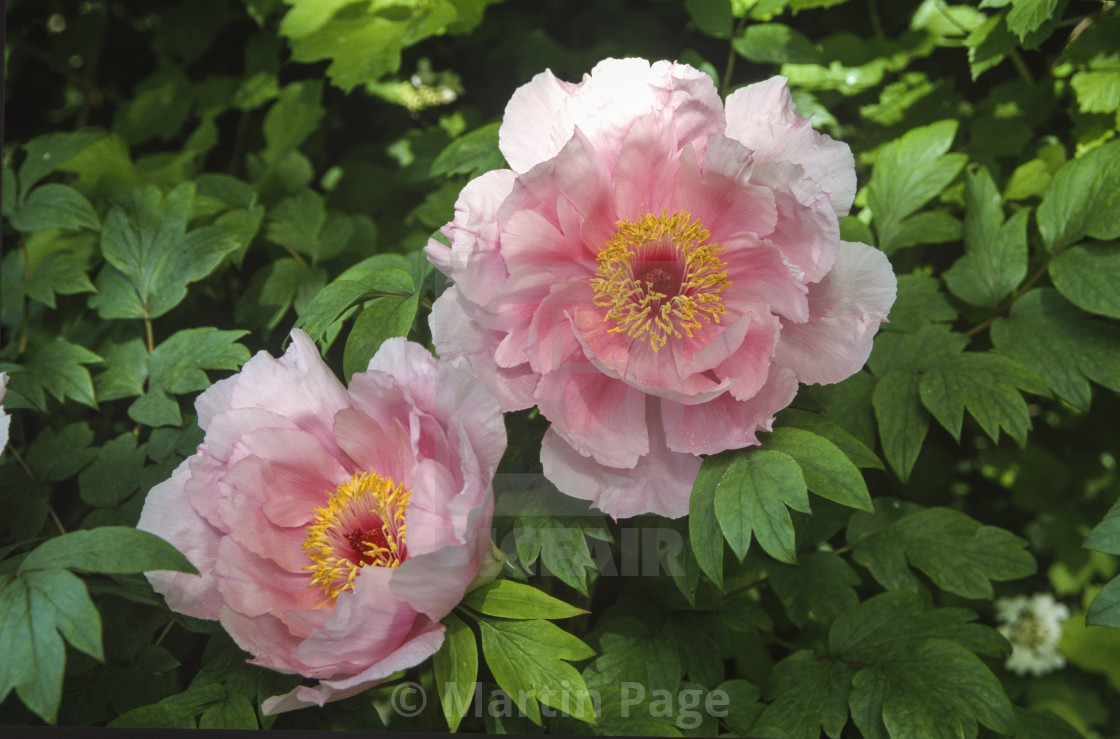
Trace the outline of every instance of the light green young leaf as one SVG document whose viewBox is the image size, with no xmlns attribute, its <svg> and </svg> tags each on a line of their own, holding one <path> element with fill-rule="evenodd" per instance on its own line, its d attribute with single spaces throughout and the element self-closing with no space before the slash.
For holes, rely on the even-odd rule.
<svg viewBox="0 0 1120 739">
<path fill-rule="evenodd" d="M 1066 163 L 1055 174 L 1046 190 L 1037 212 L 1038 227 L 1047 248 L 1053 252 L 1080 241 L 1086 236 L 1101 240 L 1120 238 L 1120 141 L 1114 141 L 1098 147 L 1081 156 Z"/>
<path fill-rule="evenodd" d="M 1026 40 L 1027 36 L 1051 18 L 1060 0 L 1012 0 L 1012 6 L 1006 17 L 1008 28 L 1022 40 Z"/>
<path fill-rule="evenodd" d="M 17 574 L 55 568 L 97 573 L 120 574 L 140 573 L 153 570 L 171 570 L 198 574 L 193 565 L 171 545 L 159 537 L 145 531 L 119 526 L 107 526 L 94 529 L 74 531 L 48 540 L 29 553 L 20 564 Z"/>
<path fill-rule="evenodd" d="M 24 233 L 51 228 L 58 228 L 70 230 L 88 229 L 93 230 L 100 228 L 100 221 L 95 210 L 86 198 L 73 188 L 63 184 L 49 183 L 36 188 L 29 193 L 17 211 L 9 218 L 14 228 Z"/>
<path fill-rule="evenodd" d="M 1107 322 L 1093 318 L 1074 307 L 1053 288 L 1036 288 L 1027 292 L 1013 306 L 1008 317 L 997 319 L 991 328 L 992 342 L 998 350 L 1016 359 L 1036 372 L 1058 396 L 1080 409 L 1087 410 L 1090 404 L 1090 380 L 1120 393 L 1120 330 Z"/>
<path fill-rule="evenodd" d="M 1069 301 L 1088 312 L 1113 318 L 1120 318 L 1120 290 L 1116 289 L 1120 281 L 1120 243 L 1085 243 L 1070 247 L 1057 254 L 1050 263 L 1049 272 L 1055 286 Z"/>
<path fill-rule="evenodd" d="M 805 483 L 811 492 L 843 505 L 868 511 L 873 510 L 871 499 L 862 475 L 859 470 L 840 449 L 829 440 L 810 431 L 797 428 L 778 427 L 764 443 L 764 448 L 786 453 L 795 460 L 801 468 Z"/>
<path fill-rule="evenodd" d="M 468 593 L 464 599 L 463 604 L 483 614 L 513 619 L 555 619 L 568 618 L 587 612 L 548 595 L 533 587 L 504 579 L 497 579 Z"/>
<path fill-rule="evenodd" d="M 248 349 L 236 341 L 248 332 L 242 331 L 221 331 L 211 326 L 180 330 L 154 348 L 149 361 L 151 384 L 170 394 L 182 394 L 206 389 L 211 383 L 204 370 L 237 370 L 250 356 Z"/>
<path fill-rule="evenodd" d="M 31 572 L 20 577 L 0 576 L 0 634 L 4 635 L 6 653 L 0 663 L 0 702 L 14 688 L 26 706 L 47 723 L 55 722 L 60 701 L 65 662 L 63 637 L 75 647 L 96 659 L 103 660 L 100 617 L 82 581 L 70 572 L 58 568 Z"/>
<path fill-rule="evenodd" d="M 884 146 L 878 156 L 868 188 L 868 202 L 872 212 L 880 249 L 889 254 L 900 248 L 906 235 L 905 219 L 942 191 L 958 174 L 966 162 L 966 156 L 962 154 L 947 154 L 957 129 L 956 120 L 945 120 L 912 130 L 900 138 Z"/>
<path fill-rule="evenodd" d="M 893 521 L 886 503 L 878 499 L 876 515 L 857 513 L 851 519 L 847 533 L 855 561 L 868 568 L 875 579 L 887 589 L 918 591 L 919 583 L 907 565 L 923 572 L 940 588 L 964 597 L 992 599 L 993 595 L 991 581 L 1013 580 L 1033 574 L 1036 568 L 1033 556 L 1025 550 L 1027 542 L 1005 530 L 981 524 L 963 513 L 947 508 L 931 508 L 907 513 Z"/>
<path fill-rule="evenodd" d="M 805 481 L 800 466 L 789 454 L 777 451 L 760 450 L 736 455 L 726 473 L 716 486 L 714 504 L 716 517 L 726 539 L 741 560 L 746 554 L 753 535 L 765 551 L 779 561 L 796 563 L 796 551 L 793 526 L 787 506 L 803 513 L 810 511 Z"/>
<path fill-rule="evenodd" d="M 761 64 L 770 63 L 800 63 L 813 64 L 822 62 L 822 55 L 816 45 L 800 32 L 786 25 L 778 23 L 752 23 L 747 25 L 741 36 L 731 41 L 735 51 L 748 60 Z"/>
<path fill-rule="evenodd" d="M 1120 72 L 1113 70 L 1087 70 L 1076 72 L 1069 81 L 1077 96 L 1080 111 L 1084 113 L 1115 113 L 1120 107 Z"/>
<path fill-rule="evenodd" d="M 580 640 L 546 620 L 510 621 L 483 619 L 479 622 L 484 657 L 499 687 L 506 691 L 522 711 L 538 725 L 542 725 L 538 701 L 592 724 L 595 720 L 594 708 L 583 677 L 567 662 L 592 658 L 595 652 Z"/>
<path fill-rule="evenodd" d="M 965 198 L 967 207 L 964 224 L 965 255 L 956 261 L 944 275 L 946 285 L 953 294 L 972 305 L 994 308 L 1020 284 L 1027 272 L 1027 223 L 1030 210 L 1020 210 L 1004 222 L 1000 195 L 991 176 L 985 167 L 975 172 L 965 173 Z"/>
<path fill-rule="evenodd" d="M 452 612 L 443 619 L 446 629 L 444 642 L 433 657 L 433 666 L 436 685 L 444 714 L 451 732 L 455 732 L 470 707 L 477 685 L 478 659 L 478 648 L 474 633 L 466 623 Z"/>
</svg>

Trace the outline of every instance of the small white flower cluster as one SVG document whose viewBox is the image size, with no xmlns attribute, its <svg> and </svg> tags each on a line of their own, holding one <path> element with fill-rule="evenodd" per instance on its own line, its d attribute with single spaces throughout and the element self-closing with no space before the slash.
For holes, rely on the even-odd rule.
<svg viewBox="0 0 1120 739">
<path fill-rule="evenodd" d="M 1030 674 L 1039 676 L 1065 666 L 1065 659 L 1057 647 L 1063 622 L 1070 616 L 1067 606 L 1057 602 L 1049 593 L 1037 593 L 1029 597 L 1021 595 L 1009 598 L 1000 598 L 995 601 L 996 617 L 1001 623 L 997 630 L 1013 644 L 1013 652 L 1005 662 L 1005 668 L 1020 675 Z"/>
</svg>

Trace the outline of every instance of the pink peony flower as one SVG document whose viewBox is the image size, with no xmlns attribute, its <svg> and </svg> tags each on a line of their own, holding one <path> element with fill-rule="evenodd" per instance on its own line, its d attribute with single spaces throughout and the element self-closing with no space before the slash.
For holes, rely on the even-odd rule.
<svg viewBox="0 0 1120 739">
<path fill-rule="evenodd" d="M 274 713 L 351 696 L 432 655 L 443 642 L 444 626 L 438 622 L 459 602 L 488 554 L 493 506 L 491 480 L 507 441 L 501 415 L 493 396 L 467 371 L 434 359 L 424 348 L 401 339 L 388 340 L 347 389 L 332 375 L 306 334 L 294 329 L 290 347 L 279 361 L 261 351 L 237 375 L 214 384 L 195 404 L 205 437 L 196 454 L 183 462 L 170 479 L 150 490 L 138 526 L 178 546 L 202 575 L 163 572 L 147 575 L 172 609 L 197 618 L 217 619 L 257 665 L 320 680 L 316 687 L 303 686 L 263 702 L 264 713 Z"/>
<path fill-rule="evenodd" d="M 563 492 L 589 501 L 615 518 L 651 512 L 675 518 L 687 513 L 690 491 L 703 455 L 753 445 L 797 392 L 798 383 L 836 383 L 860 369 L 895 297 L 895 279 L 885 255 L 864 244 L 840 242 L 838 221 L 851 207 L 856 187 L 853 158 L 847 146 L 817 132 L 798 113 L 780 76 L 736 91 L 723 104 L 708 76 L 683 64 L 608 59 L 577 84 L 560 81 L 547 70 L 516 91 L 506 109 L 498 143 L 512 169 L 489 172 L 467 184 L 457 202 L 454 220 L 442 229 L 452 247 L 431 241 L 425 250 L 430 260 L 455 283 L 436 301 L 430 321 L 435 345 L 441 357 L 463 357 L 509 411 L 535 406 L 552 422 L 541 449 L 544 472 Z"/>
</svg>

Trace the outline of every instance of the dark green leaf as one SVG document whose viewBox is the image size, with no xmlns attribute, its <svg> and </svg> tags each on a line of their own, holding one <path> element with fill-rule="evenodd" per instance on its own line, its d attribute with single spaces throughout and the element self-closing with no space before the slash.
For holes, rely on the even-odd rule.
<svg viewBox="0 0 1120 739">
<path fill-rule="evenodd" d="M 770 584 L 792 622 L 803 629 L 811 618 L 823 623 L 828 623 L 840 612 L 859 603 L 853 586 L 860 584 L 860 578 L 846 562 L 833 552 L 813 551 L 802 556 L 798 565 L 775 564 L 770 571 Z"/>
<path fill-rule="evenodd" d="M 455 732 L 471 705 L 477 685 L 478 659 L 478 649 L 474 633 L 462 620 L 452 613 L 444 618 L 446 629 L 444 642 L 434 656 L 433 662 L 434 674 L 443 712 L 451 732 Z"/>
<path fill-rule="evenodd" d="M 245 696 L 231 693 L 226 695 L 224 700 L 207 708 L 199 718 L 199 729 L 246 730 L 254 730 L 259 728 L 255 708 Z"/>
<path fill-rule="evenodd" d="M 211 383 L 204 370 L 236 370 L 249 359 L 249 351 L 236 340 L 248 333 L 244 331 L 221 331 L 212 327 L 180 330 L 154 348 L 150 358 L 150 375 L 153 386 L 172 394 L 182 394 L 206 389 Z"/>
<path fill-rule="evenodd" d="M 919 400 L 921 378 L 916 373 L 892 369 L 881 377 L 875 387 L 872 399 L 884 454 L 891 467 L 903 482 L 907 480 L 920 452 L 929 427 L 929 414 Z"/>
<path fill-rule="evenodd" d="M 432 176 L 463 174 L 473 177 L 505 166 L 505 161 L 498 147 L 498 136 L 499 122 L 494 122 L 470 132 L 453 140 L 433 161 L 430 171 Z"/>
<path fill-rule="evenodd" d="M 56 307 L 55 294 L 77 294 L 96 291 L 94 285 L 90 282 L 88 274 L 88 258 L 84 255 L 67 251 L 59 251 L 48 254 L 41 260 L 24 286 L 25 291 L 28 296 L 52 308 Z"/>
<path fill-rule="evenodd" d="M 367 304 L 357 318 L 346 341 L 343 359 L 343 373 L 348 377 L 367 368 L 370 360 L 386 339 L 408 335 L 416 315 L 418 307 L 419 293 L 414 293 L 406 297 L 387 296 L 376 299 Z"/>
<path fill-rule="evenodd" d="M 740 559 L 745 556 L 753 535 L 766 552 L 780 561 L 791 563 L 796 562 L 796 551 L 793 526 L 787 506 L 804 513 L 810 512 L 805 481 L 798 463 L 784 452 L 761 450 L 751 453 L 741 453 L 733 459 L 729 468 L 716 486 L 714 504 L 716 517 L 724 534 L 732 548 Z"/>
<path fill-rule="evenodd" d="M 150 391 L 136 399 L 129 407 L 127 412 L 129 417 L 138 423 L 154 428 L 165 426 L 182 426 L 182 418 L 177 401 L 169 396 L 160 388 L 154 387 Z"/>
<path fill-rule="evenodd" d="M 318 340 L 338 317 L 356 301 L 382 296 L 407 297 L 414 293 L 415 287 L 409 274 L 401 270 L 392 268 L 371 270 L 353 279 L 336 280 L 322 289 L 302 313 L 296 325 L 306 331 L 313 340 Z"/>
<path fill-rule="evenodd" d="M 50 183 L 36 188 L 30 192 L 18 210 L 10 219 L 13 227 L 24 233 L 52 228 L 72 230 L 86 229 L 97 230 L 100 226 L 100 221 L 95 210 L 86 198 L 74 189 L 66 185 Z"/>
<path fill-rule="evenodd" d="M 51 428 L 44 429 L 32 443 L 27 453 L 27 464 L 35 474 L 37 480 L 42 483 L 56 482 L 70 478 L 95 458 L 97 450 L 89 448 L 94 438 L 93 432 L 85 422 L 68 424 L 57 433 Z"/>
<path fill-rule="evenodd" d="M 830 738 L 838 739 L 848 719 L 848 701 L 854 669 L 837 660 L 817 660 L 810 651 L 800 651 L 784 659 L 776 665 L 767 686 L 767 693 L 773 697 L 751 730 L 753 736 L 770 736 L 770 731 L 777 731 L 791 739 L 819 739 L 822 728 Z"/>
<path fill-rule="evenodd" d="M 916 273 L 898 276 L 897 289 L 897 298 L 890 310 L 889 323 L 883 324 L 883 329 L 888 331 L 915 332 L 930 323 L 952 321 L 957 318 L 957 312 L 941 288 L 940 282 L 935 278 L 928 275 Z"/>
<path fill-rule="evenodd" d="M 1105 517 L 1089 534 L 1083 544 L 1085 548 L 1120 556 L 1120 501 L 1116 502 L 1108 512 Z"/>
<path fill-rule="evenodd" d="M 269 214 L 268 239 L 312 258 L 312 264 L 336 256 L 346 248 L 353 234 L 354 226 L 350 218 L 341 212 L 327 210 L 321 196 L 307 188 L 280 202 Z"/>
<path fill-rule="evenodd" d="M 1120 630 L 1120 576 L 1112 579 L 1094 598 L 1086 615 L 1086 625 L 1106 626 Z"/>
<path fill-rule="evenodd" d="M 74 531 L 48 540 L 29 553 L 20 566 L 18 573 L 55 568 L 73 569 L 86 572 L 120 574 L 138 573 L 154 570 L 171 570 L 198 574 L 186 558 L 167 542 L 150 533 L 127 527 L 108 526 L 90 530 Z"/>
<path fill-rule="evenodd" d="M 857 467 L 884 470 L 883 464 L 879 459 L 865 444 L 847 431 L 828 415 L 790 408 L 781 412 L 775 423 L 776 428 L 789 427 L 807 430 L 825 438 L 841 450 Z"/>
<path fill-rule="evenodd" d="M 266 145 L 263 154 L 265 160 L 271 163 L 279 162 L 283 155 L 298 148 L 318 126 L 326 111 L 320 103 L 322 96 L 322 82 L 318 80 L 302 82 L 292 82 L 283 88 L 276 103 L 271 107 L 265 117 L 263 129 Z"/>
<path fill-rule="evenodd" d="M 1120 318 L 1120 290 L 1116 289 L 1120 281 L 1120 244 L 1087 243 L 1070 247 L 1057 254 L 1050 263 L 1049 271 L 1055 287 L 1071 302 L 1086 311 L 1113 318 Z"/>
<path fill-rule="evenodd" d="M 816 494 L 843 505 L 864 510 L 873 510 L 871 498 L 859 469 L 839 448 L 827 439 L 812 432 L 798 428 L 778 427 L 764 443 L 764 448 L 784 452 L 794 459 L 801 468 L 805 483 L 809 490 Z"/>
<path fill-rule="evenodd" d="M 730 0 L 684 0 L 685 8 L 692 20 L 703 33 L 718 38 L 728 38 L 731 34 L 733 25 L 732 6 Z"/>
<path fill-rule="evenodd" d="M 823 57 L 817 46 L 799 31 L 779 23 L 750 23 L 744 30 L 741 36 L 733 40 L 732 45 L 736 52 L 753 62 L 760 63 L 819 63 Z"/>
<path fill-rule="evenodd" d="M 27 369 L 33 373 L 37 382 L 49 393 L 61 402 L 68 398 L 97 409 L 90 372 L 83 365 L 102 362 L 102 358 L 88 349 L 61 338 L 57 338 L 30 352 L 26 365 Z"/>
<path fill-rule="evenodd" d="M 983 307 L 994 308 L 1020 284 L 1027 272 L 1027 226 L 1029 210 L 1023 209 L 1004 221 L 1000 194 L 986 168 L 973 172 L 967 172 L 965 178 L 965 197 L 967 209 L 964 224 L 965 253 L 944 275 L 946 285 L 953 294 L 971 304 Z"/>
<path fill-rule="evenodd" d="M 1054 176 L 1047 188 L 1037 212 L 1038 228 L 1049 251 L 1056 251 L 1079 241 L 1085 236 L 1103 240 L 1120 238 L 1120 140 L 1102 145 L 1063 165 Z"/>
<path fill-rule="evenodd" d="M 696 477 L 690 498 L 688 522 L 690 543 L 700 569 L 714 583 L 722 589 L 723 585 L 723 558 L 724 538 L 717 520 L 714 505 L 716 489 L 720 481 L 727 472 L 737 453 L 728 452 L 706 457 Z"/>
<path fill-rule="evenodd" d="M 103 131 L 90 129 L 69 133 L 54 133 L 40 136 L 28 142 L 25 147 L 26 158 L 19 168 L 19 184 L 21 188 L 21 196 L 25 198 L 39 180 L 67 162 L 91 143 L 106 136 Z"/>
<path fill-rule="evenodd" d="M 91 505 L 100 507 L 115 506 L 138 488 L 141 470 L 146 462 L 145 450 L 137 447 L 136 436 L 128 431 L 105 443 L 98 451 L 96 458 L 79 476 L 79 487 L 82 500 Z"/>
<path fill-rule="evenodd" d="M 533 587 L 503 579 L 498 579 L 476 589 L 467 594 L 463 601 L 465 605 L 487 615 L 516 619 L 556 619 L 572 617 L 587 612 L 548 595 Z"/>
</svg>

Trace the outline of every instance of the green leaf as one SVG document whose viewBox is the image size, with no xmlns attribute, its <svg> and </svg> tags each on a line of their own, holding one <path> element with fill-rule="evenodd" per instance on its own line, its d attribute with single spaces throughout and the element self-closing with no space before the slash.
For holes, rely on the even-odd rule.
<svg viewBox="0 0 1120 739">
<path fill-rule="evenodd" d="M 590 723 L 595 721 L 594 708 L 583 677 L 567 662 L 591 658 L 595 653 L 575 636 L 564 631 L 550 622 L 541 620 L 517 621 L 503 621 L 479 619 L 483 653 L 497 684 L 510 695 L 519 708 L 538 725 L 542 725 L 538 701 Z"/>
<path fill-rule="evenodd" d="M 125 432 L 107 442 L 97 451 L 97 455 L 93 462 L 80 473 L 78 482 L 82 500 L 93 506 L 106 507 L 115 506 L 136 490 L 139 485 L 141 471 L 145 464 L 146 454 L 144 448 L 137 448 L 136 436 L 130 432 Z"/>
<path fill-rule="evenodd" d="M 210 678 L 200 677 L 184 692 L 166 698 L 155 704 L 144 706 L 130 710 L 109 723 L 111 728 L 196 728 L 193 718 L 211 706 L 224 700 L 228 694 L 227 689 Z"/>
<path fill-rule="evenodd" d="M 1014 739 L 1081 739 L 1083 735 L 1066 721 L 1047 709 L 1037 709 L 1027 710 L 1015 707 L 1015 726 Z"/>
<path fill-rule="evenodd" d="M 52 428 L 46 428 L 35 438 L 27 452 L 27 464 L 34 473 L 37 480 L 42 483 L 57 482 L 71 477 L 96 457 L 96 450 L 89 448 L 94 438 L 93 432 L 85 422 L 75 422 L 64 427 L 56 433 Z"/>
<path fill-rule="evenodd" d="M 1120 630 L 1120 576 L 1112 579 L 1094 598 L 1086 615 L 1086 625 L 1105 626 Z"/>
<path fill-rule="evenodd" d="M 418 309 L 419 292 L 406 297 L 396 297 L 388 296 L 373 300 L 364 307 L 356 320 L 346 341 L 343 359 L 343 373 L 348 377 L 367 368 L 370 360 L 384 342 L 390 338 L 407 336 L 412 326 Z"/>
<path fill-rule="evenodd" d="M 548 595 L 533 587 L 503 579 L 497 579 L 468 593 L 463 602 L 467 606 L 487 615 L 515 619 L 551 619 L 568 618 L 587 612 Z"/>
<path fill-rule="evenodd" d="M 1120 73 L 1114 70 L 1086 70 L 1078 72 L 1071 77 L 1070 83 L 1076 93 L 1080 111 L 1084 113 L 1115 113 L 1120 107 Z"/>
<path fill-rule="evenodd" d="M 66 185 L 50 183 L 33 189 L 10 219 L 12 226 L 23 233 L 52 228 L 58 228 L 70 230 L 88 229 L 93 230 L 100 228 L 100 221 L 95 210 L 86 198 L 73 188 Z"/>
<path fill-rule="evenodd" d="M 144 383 L 148 375 L 148 356 L 143 338 L 135 338 L 119 343 L 107 342 L 98 348 L 105 362 L 106 368 L 94 378 L 94 387 L 98 401 L 104 401 L 141 395 L 144 391 Z"/>
<path fill-rule="evenodd" d="M 342 313 L 356 301 L 385 296 L 400 297 L 410 297 L 416 290 L 409 273 L 398 269 L 374 269 L 348 279 L 337 279 L 322 289 L 302 313 L 296 326 L 305 330 L 313 340 L 318 340 Z"/>
<path fill-rule="evenodd" d="M 349 216 L 337 211 L 328 211 L 321 196 L 305 187 L 295 195 L 281 201 L 269 214 L 269 240 L 311 257 L 313 264 L 340 254 L 347 246 L 353 234 L 354 226 Z"/>
<path fill-rule="evenodd" d="M 628 692 L 632 694 L 633 684 L 638 682 L 648 694 L 657 691 L 676 693 L 680 685 L 683 668 L 680 657 L 680 650 L 675 639 L 669 639 L 638 619 L 624 615 L 610 620 L 600 626 L 599 643 L 601 654 L 583 670 L 588 686 L 601 694 L 604 714 L 611 713 L 610 704 L 620 702 Z"/>
<path fill-rule="evenodd" d="M 1055 174 L 1046 190 L 1037 212 L 1038 227 L 1047 248 L 1053 252 L 1077 242 L 1086 236 L 1101 240 L 1120 238 L 1120 141 L 1114 141 L 1095 148 L 1083 155 L 1064 164 Z"/>
<path fill-rule="evenodd" d="M 848 703 L 851 683 L 855 669 L 837 660 L 817 660 L 810 651 L 799 651 L 776 664 L 767 685 L 767 693 L 774 696 L 752 728 L 752 735 L 767 736 L 773 731 L 792 739 L 819 739 L 822 728 L 830 738 L 838 739 L 848 719 Z"/>
<path fill-rule="evenodd" d="M 965 197 L 967 209 L 964 224 L 965 255 L 956 261 L 944 275 L 946 285 L 953 294 L 972 305 L 994 308 L 1020 284 L 1027 272 L 1027 225 L 1029 210 L 1025 208 L 1004 221 L 1000 195 L 991 176 L 985 167 L 975 172 L 967 172 L 965 178 Z"/>
<path fill-rule="evenodd" d="M 962 222 L 942 209 L 920 212 L 906 218 L 898 224 L 896 229 L 892 234 L 891 244 L 893 250 L 921 244 L 945 243 L 960 240 L 962 232 Z"/>
<path fill-rule="evenodd" d="M 764 448 L 786 453 L 795 460 L 800 467 L 807 488 L 816 494 L 843 505 L 868 511 L 873 510 L 871 499 L 862 475 L 853 462 L 835 445 L 824 437 L 803 429 L 778 427 L 764 443 Z"/>
<path fill-rule="evenodd" d="M 689 502 L 688 526 L 690 543 L 700 570 L 718 587 L 723 588 L 723 559 L 724 539 L 715 512 L 714 502 L 717 487 L 737 455 L 734 451 L 708 456 L 703 462 L 695 480 Z"/>
<path fill-rule="evenodd" d="M 929 414 L 919 400 L 921 377 L 913 372 L 897 370 L 890 370 L 880 378 L 874 389 L 872 401 L 879 429 L 884 456 L 901 481 L 906 482 L 920 452 L 929 427 Z"/>
<path fill-rule="evenodd" d="M 828 623 L 840 612 L 859 603 L 853 586 L 860 584 L 860 578 L 844 560 L 832 552 L 814 551 L 802 556 L 798 565 L 775 564 L 770 569 L 770 585 L 782 604 L 791 621 L 800 628 L 804 628 L 810 618 L 822 623 Z"/>
<path fill-rule="evenodd" d="M 1086 538 L 1083 545 L 1085 548 L 1120 556 L 1120 501 L 1116 502 L 1108 512 L 1105 517 L 1089 534 Z"/>
<path fill-rule="evenodd" d="M 775 423 L 775 428 L 788 427 L 806 430 L 824 438 L 840 449 L 857 467 L 884 470 L 883 464 L 879 459 L 865 444 L 850 433 L 828 415 L 791 408 L 781 412 Z"/>
<path fill-rule="evenodd" d="M 433 665 L 435 679 L 443 711 L 451 732 L 455 732 L 470 707 L 475 693 L 478 668 L 478 649 L 474 633 L 462 620 L 452 613 L 444 618 L 446 629 L 444 642 L 434 656 Z"/>
<path fill-rule="evenodd" d="M 733 26 L 732 5 L 730 0 L 684 0 L 684 6 L 688 14 L 699 30 L 708 35 L 717 38 L 727 38 L 731 35 Z"/>
<path fill-rule="evenodd" d="M 786 25 L 778 23 L 750 23 L 744 30 L 741 36 L 733 40 L 732 45 L 735 51 L 748 60 L 758 63 L 820 63 L 823 57 L 817 46 L 800 32 Z"/>
<path fill-rule="evenodd" d="M 1120 318 L 1120 292 L 1115 288 L 1120 281 L 1120 244 L 1085 243 L 1070 247 L 1057 254 L 1050 263 L 1049 271 L 1055 287 L 1071 302 L 1086 311 L 1113 318 Z"/>
<path fill-rule="evenodd" d="M 88 349 L 61 338 L 56 338 L 30 352 L 25 367 L 34 374 L 35 379 L 44 389 L 60 401 L 71 399 L 93 408 L 97 408 L 90 372 L 83 365 L 102 362 L 102 358 Z"/>
<path fill-rule="evenodd" d="M 184 394 L 205 389 L 212 385 L 204 370 L 237 370 L 250 356 L 248 349 L 236 341 L 247 331 L 222 331 L 212 327 L 182 329 L 155 347 L 150 358 L 150 375 L 153 386 L 171 394 Z"/>
<path fill-rule="evenodd" d="M 318 80 L 302 82 L 292 82 L 283 88 L 276 103 L 268 110 L 263 125 L 263 132 L 266 144 L 262 157 L 269 163 L 279 163 L 284 155 L 298 148 L 317 128 L 326 111 L 320 103 L 322 96 L 322 82 Z"/>
<path fill-rule="evenodd" d="M 1055 290 L 1050 288 L 1036 288 L 1025 293 L 1013 306 L 1008 317 L 997 319 L 991 328 L 992 342 L 998 350 L 1016 359 L 1036 372 L 1057 395 L 1079 409 L 1088 410 L 1090 403 L 1089 379 L 1120 393 L 1120 331 L 1112 324 L 1090 317 L 1072 305 Z"/>
<path fill-rule="evenodd" d="M 0 630 L 6 649 L 5 658 L 0 661 L 0 701 L 4 700 L 13 687 L 28 708 L 48 723 L 54 723 L 60 701 L 65 659 L 62 636 L 75 647 L 96 659 L 103 660 L 100 617 L 80 579 L 65 570 L 52 569 L 27 574 L 21 577 L 0 576 Z"/>
<path fill-rule="evenodd" d="M 505 167 L 505 161 L 498 147 L 498 132 L 501 122 L 495 122 L 481 127 L 455 139 L 435 158 L 430 167 L 431 176 L 464 174 L 473 178 L 489 171 Z"/>
<path fill-rule="evenodd" d="M 239 247 L 233 229 L 220 226 L 207 226 L 187 232 L 186 227 L 195 190 L 194 183 L 188 182 L 178 186 L 165 196 L 154 186 L 144 186 L 124 193 L 106 216 L 101 235 L 101 251 L 118 275 L 107 274 L 111 270 L 103 270 L 98 282 L 100 294 L 91 301 L 103 318 L 153 318 L 162 315 L 178 304 L 186 296 L 186 285 L 210 274 L 228 254 Z"/>
<path fill-rule="evenodd" d="M 758 687 L 744 679 L 733 679 L 722 682 L 717 686 L 715 691 L 727 696 L 728 703 L 723 721 L 732 732 L 741 736 L 745 736 L 763 710 L 764 706 L 758 702 L 760 695 L 760 691 Z"/>
<path fill-rule="evenodd" d="M 977 80 L 982 73 L 996 66 L 1017 48 L 1016 40 L 1005 24 L 1003 15 L 991 15 L 979 26 L 973 30 L 965 40 L 965 44 L 969 49 L 968 55 L 972 81 Z"/>
<path fill-rule="evenodd" d="M 53 309 L 56 305 L 55 294 L 77 294 L 96 291 L 89 279 L 87 272 L 89 268 L 87 256 L 67 251 L 56 251 L 48 254 L 39 262 L 31 276 L 24 286 L 27 296 L 40 302 Z"/>
<path fill-rule="evenodd" d="M 223 701 L 209 707 L 201 714 L 198 729 L 246 730 L 255 730 L 259 728 L 257 720 L 256 710 L 245 696 L 232 693 L 228 693 Z"/>
<path fill-rule="evenodd" d="M 166 394 L 161 388 L 154 387 L 145 394 L 136 399 L 129 407 L 127 411 L 129 418 L 138 423 L 153 428 L 164 426 L 182 426 L 182 418 L 177 401 Z"/>
<path fill-rule="evenodd" d="M 19 566 L 18 574 L 55 567 L 97 573 L 121 574 L 140 573 L 153 570 L 170 570 L 198 574 L 192 564 L 170 544 L 151 533 L 121 526 L 108 526 L 95 529 L 74 531 L 48 540 L 27 555 Z"/>
<path fill-rule="evenodd" d="M 748 549 L 753 535 L 766 552 L 780 561 L 791 563 L 797 562 L 793 526 L 787 506 L 804 513 L 810 512 L 805 481 L 798 463 L 787 454 L 777 451 L 761 450 L 737 455 L 716 487 L 714 503 L 716 517 L 725 536 L 738 557 L 742 560 Z"/>
<path fill-rule="evenodd" d="M 952 142 L 958 126 L 956 120 L 945 120 L 912 130 L 900 138 L 884 146 L 878 156 L 868 188 L 868 201 L 878 236 L 878 247 L 888 254 L 899 248 L 905 236 L 904 220 L 942 191 L 958 174 L 967 160 L 964 154 L 946 154 Z"/>
<path fill-rule="evenodd" d="M 1060 0 L 1012 0 L 1012 7 L 1006 17 L 1007 27 L 1020 38 L 1025 41 L 1028 34 L 1036 30 L 1044 23 L 1051 18 Z"/>
<path fill-rule="evenodd" d="M 875 579 L 887 589 L 918 591 L 919 583 L 906 564 L 923 572 L 940 588 L 967 598 L 993 598 L 992 581 L 1012 580 L 1034 574 L 1036 567 L 1034 559 L 1025 549 L 1027 542 L 1003 529 L 983 525 L 959 511 L 940 507 L 914 511 L 891 521 L 886 502 L 878 498 L 877 515 L 858 513 L 853 516 L 848 526 L 847 539 L 852 548 L 855 561 L 868 568 Z"/>
<path fill-rule="evenodd" d="M 854 678 L 849 702 L 853 720 L 866 738 L 888 736 L 892 739 L 955 739 L 977 735 L 977 721 L 1002 734 L 1011 733 L 1014 721 L 1012 706 L 998 680 L 978 658 L 966 649 L 950 641 L 932 639 L 921 642 L 905 652 L 896 649 L 877 660 L 874 667 L 861 670 Z"/>
<path fill-rule="evenodd" d="M 1025 445 L 1027 433 L 1031 426 L 1029 412 L 1025 401 L 1015 388 L 1020 388 L 1042 395 L 1050 395 L 1044 382 L 1024 366 L 1009 357 L 993 353 L 968 352 L 942 357 L 926 370 L 920 381 L 920 394 L 922 403 L 959 443 L 965 406 L 989 437 L 998 443 L 1000 427 L 1004 428 L 1021 446 Z"/>
<path fill-rule="evenodd" d="M 914 332 L 931 323 L 952 321 L 956 319 L 958 314 L 947 296 L 942 290 L 938 279 L 927 274 L 915 273 L 898 277 L 897 288 L 897 298 L 890 311 L 888 323 L 883 325 L 883 330 L 893 332 Z"/>
<path fill-rule="evenodd" d="M 104 131 L 91 129 L 68 133 L 53 133 L 37 137 L 28 142 L 25 146 L 26 157 L 19 169 L 19 182 L 21 189 L 21 197 L 26 198 L 36 183 L 59 167 L 65 164 L 77 154 L 95 141 L 105 137 Z"/>
</svg>

